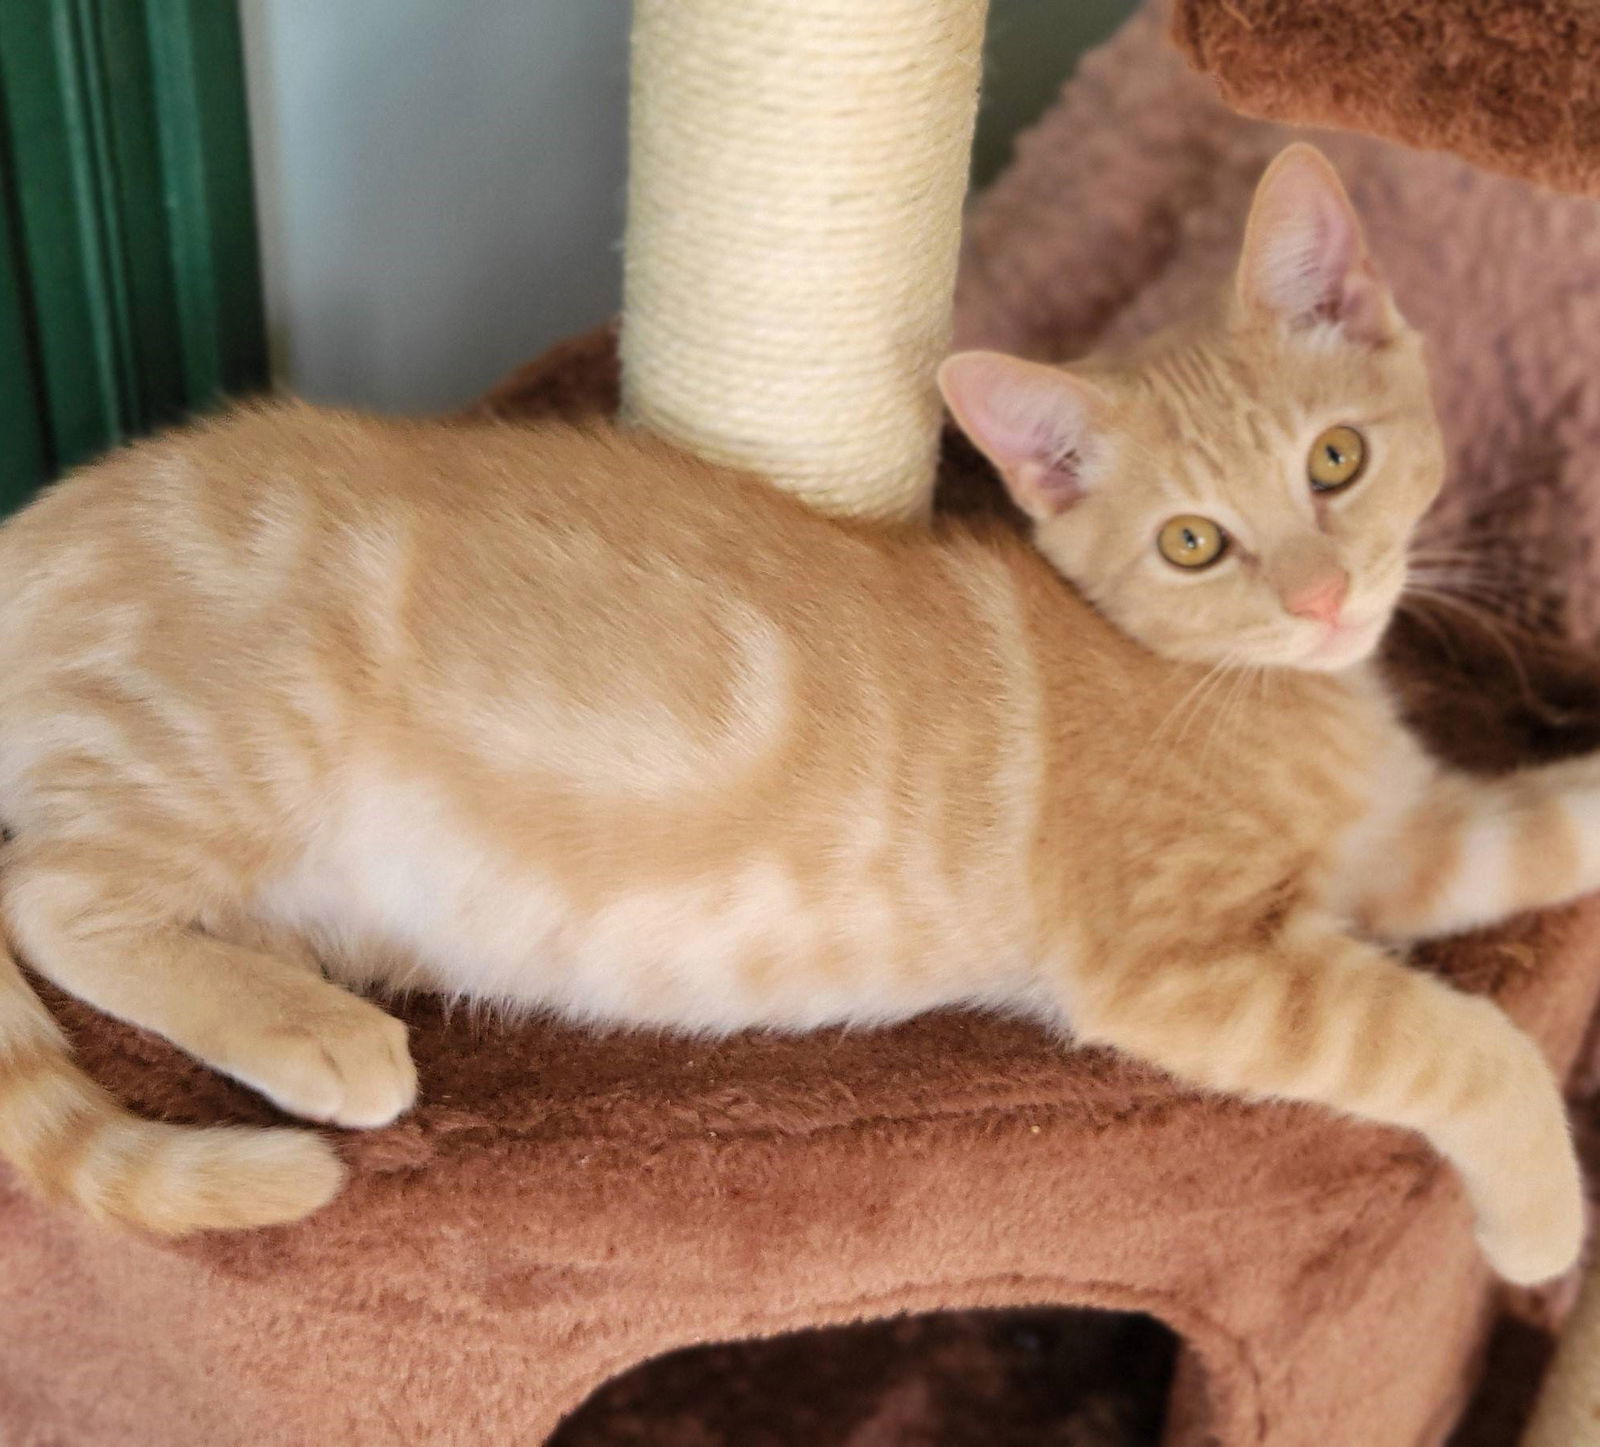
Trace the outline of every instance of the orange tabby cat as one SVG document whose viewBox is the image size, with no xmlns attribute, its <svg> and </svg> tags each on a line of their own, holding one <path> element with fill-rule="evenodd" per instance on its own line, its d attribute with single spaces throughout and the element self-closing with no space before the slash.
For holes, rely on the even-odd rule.
<svg viewBox="0 0 1600 1447">
<path fill-rule="evenodd" d="M 995 530 L 879 530 L 824 519 L 765 486 L 621 430 L 379 421 L 289 405 L 251 410 L 121 452 L 56 488 L 0 531 L 0 891 L 8 940 L 36 971 L 104 1011 L 154 1031 L 305 1119 L 379 1127 L 410 1107 L 417 1087 L 402 1024 L 345 986 L 416 987 L 591 1019 L 715 1031 L 889 1021 L 953 1001 L 1021 1006 L 1208 1088 L 1315 1102 L 1420 1131 L 1463 1172 L 1492 1263 L 1520 1281 L 1562 1271 L 1580 1246 L 1581 1193 L 1560 1099 L 1540 1052 L 1491 1004 L 1408 968 L 1382 944 L 1458 930 L 1600 886 L 1600 760 L 1533 769 L 1493 784 L 1453 775 L 1421 755 L 1365 665 L 1405 585 L 1407 541 L 1442 477 L 1421 349 L 1373 273 L 1348 201 L 1320 155 L 1299 147 L 1280 157 L 1258 191 L 1235 284 L 1211 314 L 1129 356 L 1062 371 L 981 353 L 951 358 L 940 378 L 954 412 L 1037 523 L 1038 550 Z M 8 956 L 0 960 L 0 1150 L 26 1179 L 99 1215 L 166 1232 L 297 1219 L 339 1189 L 339 1158 L 312 1132 L 178 1128 L 133 1119 L 72 1067 L 59 1032 Z"/>
</svg>

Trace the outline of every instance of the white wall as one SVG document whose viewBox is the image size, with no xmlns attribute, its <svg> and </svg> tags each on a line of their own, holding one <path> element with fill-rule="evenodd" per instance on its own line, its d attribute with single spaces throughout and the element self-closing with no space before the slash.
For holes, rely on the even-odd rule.
<svg viewBox="0 0 1600 1447">
<path fill-rule="evenodd" d="M 314 400 L 421 411 L 459 405 L 551 341 L 609 318 L 619 305 L 625 157 L 628 0 L 241 0 L 270 331 L 278 380 Z M 1083 48 L 1108 34 L 1136 0 L 991 0 L 984 106 L 980 115 L 975 174 L 985 181 L 1004 163 L 1013 131 L 1045 106 Z"/>
<path fill-rule="evenodd" d="M 628 0 L 242 0 L 269 329 L 278 378 L 303 396 L 388 409 L 422 410 L 457 406 L 551 340 L 603 320 L 618 307 L 625 151 Z"/>
</svg>

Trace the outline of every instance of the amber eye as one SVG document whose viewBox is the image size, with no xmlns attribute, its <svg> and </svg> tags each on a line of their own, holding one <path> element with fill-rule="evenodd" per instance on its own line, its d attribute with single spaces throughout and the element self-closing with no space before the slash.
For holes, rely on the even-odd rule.
<svg viewBox="0 0 1600 1447">
<path fill-rule="evenodd" d="M 1336 491 L 1353 483 L 1361 473 L 1365 460 L 1365 444 L 1361 435 L 1350 426 L 1338 425 L 1324 430 L 1314 441 L 1308 459 L 1308 474 L 1313 492 L 1324 493 Z"/>
<path fill-rule="evenodd" d="M 1183 569 L 1200 569 L 1211 565 L 1222 557 L 1227 548 L 1228 536 L 1219 525 L 1209 519 L 1195 515 L 1181 515 L 1168 521 L 1159 532 L 1157 542 L 1160 553 L 1170 563 Z"/>
</svg>

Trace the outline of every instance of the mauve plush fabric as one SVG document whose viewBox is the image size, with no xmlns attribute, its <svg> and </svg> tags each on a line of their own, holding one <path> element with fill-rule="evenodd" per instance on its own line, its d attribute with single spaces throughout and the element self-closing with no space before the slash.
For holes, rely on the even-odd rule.
<svg viewBox="0 0 1600 1447">
<path fill-rule="evenodd" d="M 343 1198 L 303 1226 L 173 1245 L 116 1237 L 0 1186 L 0 1442 L 131 1447 L 536 1442 L 609 1375 L 671 1348 L 937 1308 L 1075 1304 L 1151 1312 L 1184 1338 L 1166 1439 L 1172 1444 L 1418 1444 L 1442 1441 L 1461 1410 L 1495 1305 L 1456 1178 L 1415 1138 L 1309 1109 L 1200 1097 L 1104 1052 L 1065 1052 L 1034 1026 L 947 1013 L 888 1031 L 703 1042 L 493 1021 L 421 1000 L 407 1007 L 424 1090 L 419 1110 L 389 1130 L 343 1138 L 355 1177 Z M 1600 341 L 1600 235 L 1590 203 L 1560 200 L 1447 161 L 1344 138 L 1331 144 L 1408 312 L 1431 336 L 1455 472 L 1434 529 L 1559 575 L 1564 587 L 1525 612 L 1551 638 L 1592 640 L 1600 621 L 1600 515 L 1585 470 L 1600 441 L 1600 401 L 1588 380 Z M 1225 271 L 1254 177 L 1284 134 L 1231 117 L 1163 40 L 1164 16 L 1146 12 L 1089 62 L 971 218 L 957 313 L 961 340 L 1062 357 L 1172 317 Z M 1515 667 L 1489 636 L 1399 628 L 1390 652 L 1417 719 L 1444 753 L 1483 768 L 1600 745 L 1600 695 L 1586 654 L 1519 632 Z M 1565 1071 L 1579 1056 L 1600 978 L 1600 908 L 1591 902 L 1432 951 L 1421 964 L 1498 998 Z M 182 1120 L 272 1119 L 270 1108 L 163 1047 L 50 994 L 94 1072 L 142 1110 Z M 609 407 L 616 393 L 610 335 L 572 341 L 500 386 L 484 406 L 508 417 Z M 994 506 L 993 482 L 958 438 L 947 437 L 944 498 L 949 507 Z M 1559 1292 L 1522 1302 L 1553 1313 Z"/>
</svg>

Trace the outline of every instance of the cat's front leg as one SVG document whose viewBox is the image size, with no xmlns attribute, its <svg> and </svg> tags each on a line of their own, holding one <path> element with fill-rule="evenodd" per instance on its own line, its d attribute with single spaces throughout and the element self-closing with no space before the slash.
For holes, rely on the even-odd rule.
<svg viewBox="0 0 1600 1447">
<path fill-rule="evenodd" d="M 184 919 L 181 868 L 149 849 L 110 840 L 94 848 L 74 842 L 20 846 L 11 852 L 0 888 L 0 918 L 37 972 L 100 1010 L 163 1036 L 190 1054 L 258 1091 L 286 1111 L 305 1118 L 355 1128 L 381 1127 L 411 1107 L 416 1095 L 416 1076 L 403 1023 L 298 961 L 205 934 Z M 158 912 L 164 895 L 172 901 L 170 920 Z"/>
<path fill-rule="evenodd" d="M 1135 958 L 1104 960 L 1069 985 L 1079 1038 L 1116 1047 L 1198 1085 L 1252 1097 L 1313 1101 L 1369 1119 L 1417 1130 L 1459 1169 L 1477 1213 L 1479 1242 L 1496 1270 L 1515 1282 L 1541 1281 L 1570 1267 L 1580 1249 L 1584 1220 L 1581 1181 L 1557 1085 L 1539 1049 L 1490 1000 L 1469 996 L 1327 926 L 1292 921 L 1270 946 L 1244 939 L 1203 949 L 1183 940 Z"/>
<path fill-rule="evenodd" d="M 1345 892 L 1361 926 L 1384 939 L 1409 940 L 1448 935 L 1504 920 L 1518 913 L 1563 903 L 1600 888 L 1600 756 L 1523 769 L 1494 779 L 1439 770 L 1430 777 L 1413 804 L 1380 831 L 1362 840 L 1349 864 Z"/>
</svg>

